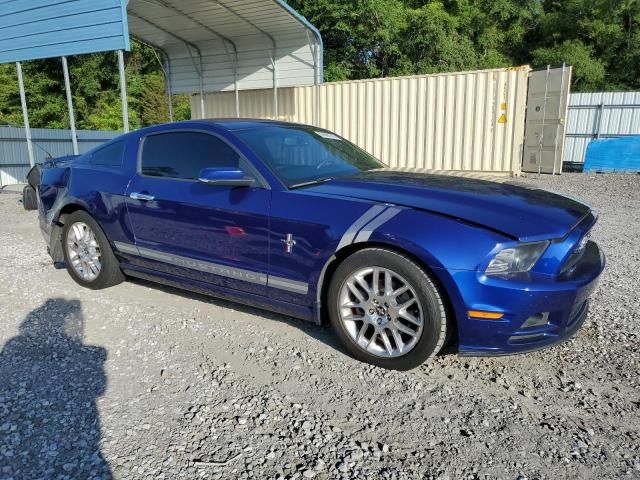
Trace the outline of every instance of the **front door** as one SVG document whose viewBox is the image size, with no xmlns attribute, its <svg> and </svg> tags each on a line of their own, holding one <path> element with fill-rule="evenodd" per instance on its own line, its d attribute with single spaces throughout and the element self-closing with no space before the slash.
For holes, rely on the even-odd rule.
<svg viewBox="0 0 640 480">
<path fill-rule="evenodd" d="M 201 169 L 211 167 L 226 167 L 241 168 L 250 175 L 254 173 L 249 162 L 222 138 L 209 132 L 172 130 L 166 132 L 150 134 L 141 141 L 138 170 L 127 190 L 127 204 L 141 266 L 169 274 L 257 294 L 265 295 L 268 271 L 269 211 L 271 191 L 263 186 L 245 187 L 217 186 L 199 182 L 198 177 Z"/>
</svg>

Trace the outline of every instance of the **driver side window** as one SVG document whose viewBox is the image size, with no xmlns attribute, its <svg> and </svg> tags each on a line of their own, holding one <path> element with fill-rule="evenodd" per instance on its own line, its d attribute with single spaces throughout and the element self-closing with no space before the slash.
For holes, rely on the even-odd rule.
<svg viewBox="0 0 640 480">
<path fill-rule="evenodd" d="M 190 180 L 197 180 L 202 169 L 213 167 L 221 167 L 240 168 L 240 156 L 220 138 L 206 133 L 186 131 L 176 131 L 149 135 L 145 138 L 142 147 L 141 163 L 140 168 L 143 175 L 148 176 Z"/>
</svg>

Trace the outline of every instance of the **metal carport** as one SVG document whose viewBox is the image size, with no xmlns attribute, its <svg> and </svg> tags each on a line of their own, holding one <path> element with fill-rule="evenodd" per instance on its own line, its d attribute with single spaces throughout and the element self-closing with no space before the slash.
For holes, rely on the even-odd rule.
<svg viewBox="0 0 640 480">
<path fill-rule="evenodd" d="M 236 91 L 236 112 L 239 116 L 238 91 L 244 89 L 273 88 L 273 113 L 277 115 L 278 88 L 322 83 L 322 40 L 319 31 L 282 0 L 100 0 L 13 0 L 4 4 L 0 20 L 0 63 L 17 62 L 25 129 L 29 130 L 28 115 L 20 62 L 35 59 L 62 57 L 72 133 L 75 140 L 71 90 L 66 67 L 66 56 L 71 55 L 116 50 L 119 56 L 124 131 L 128 131 L 128 119 L 123 51 L 129 49 L 129 35 L 161 52 L 169 97 L 175 93 L 196 93 L 200 95 L 201 111 L 205 113 L 205 92 Z M 34 162 L 30 146 L 30 164 Z"/>
</svg>

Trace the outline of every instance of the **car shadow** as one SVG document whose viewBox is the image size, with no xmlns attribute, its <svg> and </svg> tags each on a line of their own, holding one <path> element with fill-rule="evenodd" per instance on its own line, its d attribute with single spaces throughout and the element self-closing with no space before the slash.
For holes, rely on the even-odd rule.
<svg viewBox="0 0 640 480">
<path fill-rule="evenodd" d="M 84 321 L 80 301 L 55 298 L 48 300 L 28 314 L 20 325 L 19 335 L 7 341 L 0 352 L 0 478 L 30 479 L 41 478 L 79 478 L 112 479 L 111 469 L 100 451 L 101 425 L 95 400 L 105 392 L 107 382 L 104 368 L 107 352 L 104 348 L 83 344 Z"/>
<path fill-rule="evenodd" d="M 162 291 L 172 295 L 177 295 L 187 299 L 203 302 L 223 308 L 229 308 L 247 314 L 263 317 L 269 320 L 273 320 L 297 328 L 313 338 L 342 353 L 348 355 L 347 351 L 342 346 L 329 325 L 318 325 L 314 323 L 293 317 L 263 309 L 242 304 L 201 293 L 185 290 L 138 278 L 131 277 L 127 277 L 127 281 L 135 284 Z"/>
</svg>

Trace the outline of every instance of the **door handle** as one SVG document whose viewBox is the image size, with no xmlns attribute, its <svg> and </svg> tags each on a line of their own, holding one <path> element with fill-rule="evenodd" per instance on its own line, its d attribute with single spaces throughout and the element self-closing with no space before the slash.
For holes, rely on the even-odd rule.
<svg viewBox="0 0 640 480">
<path fill-rule="evenodd" d="M 133 192 L 128 196 L 132 199 L 144 201 L 150 201 L 154 200 L 154 196 L 137 192 Z"/>
</svg>

